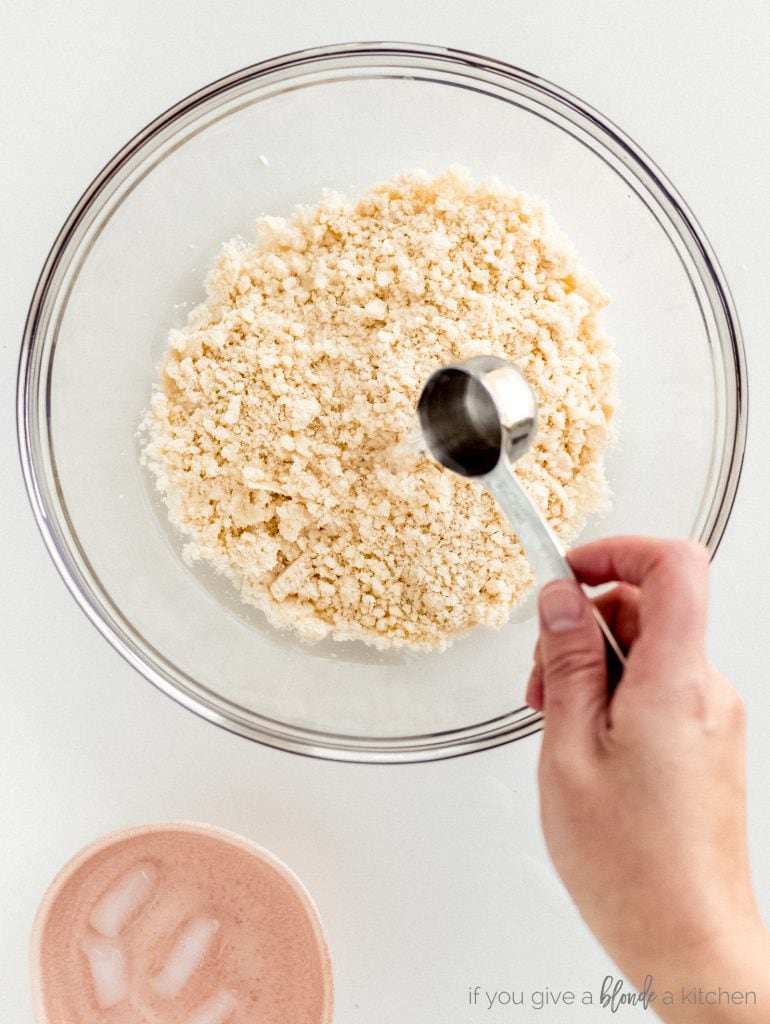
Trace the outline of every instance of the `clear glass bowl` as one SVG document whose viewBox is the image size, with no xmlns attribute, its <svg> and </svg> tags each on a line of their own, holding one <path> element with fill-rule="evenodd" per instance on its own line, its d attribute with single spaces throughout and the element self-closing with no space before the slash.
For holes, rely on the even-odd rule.
<svg viewBox="0 0 770 1024">
<path fill-rule="evenodd" d="M 431 47 L 374 43 L 302 51 L 245 69 L 200 90 L 159 117 L 123 148 L 87 189 L 54 243 L 33 297 L 21 353 L 17 420 L 24 473 L 35 516 L 59 572 L 91 621 L 132 666 L 178 702 L 234 732 L 286 750 L 349 761 L 404 762 L 462 754 L 522 737 L 540 728 L 540 717 L 522 703 L 536 629 L 532 599 L 500 631 L 476 630 L 442 654 L 380 653 L 358 644 L 301 644 L 242 605 L 228 583 L 183 565 L 180 544 L 139 463 L 136 430 L 158 372 L 168 332 L 203 295 L 203 277 L 221 242 L 239 233 L 250 238 L 258 214 L 287 214 L 295 203 L 315 201 L 324 186 L 352 192 L 406 168 L 443 169 L 454 162 L 544 198 L 612 300 L 606 316 L 620 359 L 619 443 L 607 460 L 615 507 L 584 536 L 622 532 L 693 536 L 715 549 L 725 527 L 738 483 L 746 430 L 746 378 L 740 330 L 727 287 L 706 238 L 676 192 L 640 149 L 596 111 L 534 74 L 476 55 Z"/>
</svg>

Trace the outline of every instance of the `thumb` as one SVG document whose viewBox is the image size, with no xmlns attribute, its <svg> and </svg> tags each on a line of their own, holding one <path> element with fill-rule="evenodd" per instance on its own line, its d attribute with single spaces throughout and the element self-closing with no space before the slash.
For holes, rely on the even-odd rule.
<svg viewBox="0 0 770 1024">
<path fill-rule="evenodd" d="M 562 731 L 573 735 L 579 731 L 595 732 L 597 721 L 605 717 L 608 700 L 608 687 L 604 640 L 593 615 L 590 602 L 578 583 L 573 580 L 557 580 L 544 587 L 539 596 L 540 630 L 540 651 L 544 698 L 545 730 L 553 735 Z"/>
</svg>

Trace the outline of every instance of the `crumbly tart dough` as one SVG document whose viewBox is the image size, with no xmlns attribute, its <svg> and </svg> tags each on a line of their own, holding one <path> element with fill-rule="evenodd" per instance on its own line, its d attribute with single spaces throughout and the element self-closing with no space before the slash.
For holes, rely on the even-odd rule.
<svg viewBox="0 0 770 1024">
<path fill-rule="evenodd" d="M 297 207 L 289 218 L 260 217 L 253 243 L 235 239 L 224 245 L 207 280 L 207 300 L 191 312 L 186 328 L 171 331 L 163 373 L 144 423 L 144 455 L 174 523 L 186 536 L 184 555 L 189 562 L 205 561 L 234 581 L 244 601 L 261 609 L 276 626 L 292 626 L 303 639 L 359 639 L 382 648 L 440 649 L 476 624 L 499 627 L 533 584 L 533 574 L 514 532 L 482 487 L 436 466 L 413 443 L 416 404 L 423 381 L 440 365 L 488 352 L 517 362 L 536 391 L 541 418 L 535 447 L 516 465 L 520 480 L 564 543 L 578 536 L 587 515 L 606 508 L 608 494 L 601 457 L 611 435 L 616 357 L 599 315 L 607 300 L 541 201 L 489 179 L 476 183 L 459 167 L 435 176 L 407 171 L 352 199 L 328 192 L 317 205 Z"/>
</svg>

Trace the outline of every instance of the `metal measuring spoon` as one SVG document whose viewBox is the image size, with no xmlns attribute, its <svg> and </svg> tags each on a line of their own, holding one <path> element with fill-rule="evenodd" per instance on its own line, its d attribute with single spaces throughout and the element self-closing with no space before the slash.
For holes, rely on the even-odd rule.
<svg viewBox="0 0 770 1024">
<path fill-rule="evenodd" d="M 425 384 L 418 403 L 418 415 L 423 436 L 430 452 L 437 462 L 461 476 L 477 479 L 494 497 L 516 532 L 541 586 L 554 579 L 575 579 L 564 549 L 517 479 L 512 465 L 532 446 L 537 430 L 537 400 L 525 377 L 516 366 L 504 359 L 493 356 L 480 356 L 443 367 L 432 374 Z M 608 667 L 611 680 L 619 678 L 626 659 L 603 617 L 592 603 L 593 613 L 608 645 Z"/>
</svg>

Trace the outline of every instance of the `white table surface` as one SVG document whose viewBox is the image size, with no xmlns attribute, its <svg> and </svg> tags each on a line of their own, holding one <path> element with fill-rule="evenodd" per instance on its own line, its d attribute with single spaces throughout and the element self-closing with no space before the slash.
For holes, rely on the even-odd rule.
<svg viewBox="0 0 770 1024">
<path fill-rule="evenodd" d="M 764 542 L 768 522 L 770 426 L 769 210 L 770 22 L 764 0 L 560 0 L 480 0 L 346 2 L 155 0 L 5 0 L 0 35 L 0 234 L 4 254 L 0 282 L 1 549 L 0 630 L 0 1020 L 9 1024 L 31 1024 L 25 947 L 37 902 L 56 869 L 82 845 L 110 829 L 150 820 L 196 819 L 235 829 L 269 847 L 297 871 L 316 899 L 327 929 L 335 966 L 338 1024 L 476 1024 L 483 1021 L 595 1021 L 603 1011 L 582 1007 L 485 1009 L 468 1007 L 468 988 L 596 992 L 612 966 L 582 924 L 548 863 L 539 829 L 534 778 L 539 738 L 445 763 L 386 769 L 317 762 L 269 750 L 217 730 L 163 697 L 130 670 L 87 623 L 52 567 L 28 510 L 17 462 L 13 411 L 16 358 L 27 305 L 47 248 L 81 190 L 128 137 L 181 96 L 232 69 L 301 47 L 362 39 L 393 39 L 451 45 L 508 60 L 558 82 L 604 112 L 646 149 L 681 190 L 715 246 L 734 293 L 745 332 L 752 392 L 748 455 L 737 503 L 714 567 L 710 642 L 714 659 L 741 689 L 749 710 L 750 839 L 760 903 L 770 917 L 770 851 L 768 653 L 770 585 Z M 642 1019 L 643 1011 L 624 1009 L 619 1019 Z"/>
</svg>

